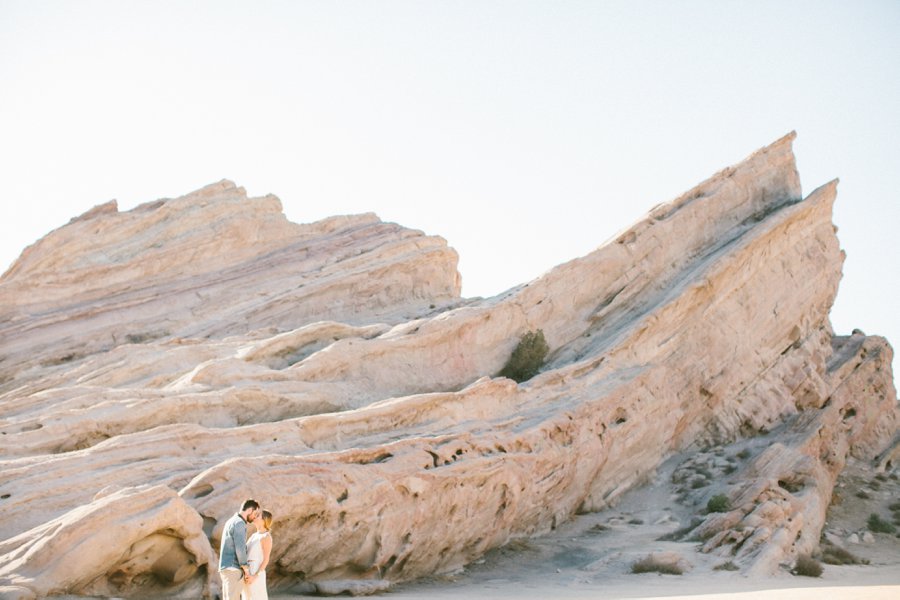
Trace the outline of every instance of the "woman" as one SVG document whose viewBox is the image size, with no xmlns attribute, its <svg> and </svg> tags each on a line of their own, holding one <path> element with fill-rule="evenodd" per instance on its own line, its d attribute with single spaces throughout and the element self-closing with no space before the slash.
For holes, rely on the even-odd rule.
<svg viewBox="0 0 900 600">
<path fill-rule="evenodd" d="M 252 522 L 258 531 L 252 535 L 247 543 L 248 564 L 250 572 L 249 578 L 245 580 L 242 593 L 243 600 L 268 600 L 266 585 L 266 575 L 265 571 L 270 559 L 272 544 L 272 540 L 270 532 L 273 520 L 272 514 L 266 510 L 262 510 Z"/>
</svg>

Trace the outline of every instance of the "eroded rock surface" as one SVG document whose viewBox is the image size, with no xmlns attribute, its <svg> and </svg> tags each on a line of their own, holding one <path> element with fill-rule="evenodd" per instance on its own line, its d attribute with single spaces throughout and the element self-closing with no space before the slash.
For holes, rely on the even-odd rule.
<svg viewBox="0 0 900 600">
<path fill-rule="evenodd" d="M 674 453 L 779 432 L 778 442 L 748 463 L 728 493 L 733 510 L 708 516 L 695 530 L 707 552 L 732 552 L 746 573 L 768 574 L 817 545 L 834 483 L 849 456 L 887 465 L 899 427 L 887 341 L 858 334 L 835 338 L 828 319 L 844 260 L 831 219 L 836 181 L 802 197 L 791 147 L 793 133 L 697 186 L 586 256 L 563 264 L 536 280 L 489 299 L 461 300 L 455 254 L 443 240 L 381 222 L 375 216 L 339 217 L 302 227 L 285 221 L 276 198 L 251 199 L 229 182 L 120 214 L 112 204 L 98 207 L 29 247 L 0 281 L 0 584 L 24 593 L 136 594 L 152 589 L 184 596 L 217 589 L 214 560 L 223 524 L 244 497 L 254 496 L 277 515 L 277 533 L 269 579 L 276 588 L 303 582 L 325 591 L 383 589 L 392 582 L 453 570 L 516 538 L 541 535 L 578 512 L 608 508 Z M 129 534 L 102 541 L 110 556 L 68 568 L 56 554 L 80 540 L 95 540 L 89 515 L 114 501 L 127 503 L 111 518 Z M 496 376 L 523 333 L 542 328 L 552 351 L 539 376 L 520 384 Z M 21 548 L 55 548 L 38 556 Z"/>
</svg>

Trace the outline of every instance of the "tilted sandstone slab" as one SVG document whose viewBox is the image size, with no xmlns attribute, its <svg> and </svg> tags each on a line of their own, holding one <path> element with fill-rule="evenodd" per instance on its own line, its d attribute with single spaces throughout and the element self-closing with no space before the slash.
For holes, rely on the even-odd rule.
<svg viewBox="0 0 900 600">
<path fill-rule="evenodd" d="M 768 574 L 777 569 L 778 565 L 802 554 L 812 554 L 817 547 L 836 481 L 850 456 L 871 462 L 878 452 L 891 442 L 900 425 L 896 394 L 889 375 L 893 352 L 884 339 L 859 335 L 837 340 L 838 350 L 849 350 L 852 354 L 836 352 L 826 370 L 812 373 L 812 377 L 821 378 L 821 393 L 800 396 L 815 404 L 783 424 L 781 435 L 736 478 L 739 482 L 730 486 L 727 494 L 735 510 L 711 515 L 690 534 L 706 540 L 702 550 L 720 552 L 749 567 L 750 574 Z"/>
<path fill-rule="evenodd" d="M 277 197 L 248 198 L 244 190 L 225 180 L 178 199 L 152 202 L 120 214 L 114 203 L 95 209 L 51 233 L 26 250 L 0 281 L 0 380 L 6 390 L 20 382 L 6 382 L 14 374 L 22 380 L 28 366 L 52 367 L 128 343 L 177 338 L 221 338 L 267 327 L 282 331 L 316 320 L 337 319 L 350 323 L 367 322 L 374 316 L 393 321 L 404 320 L 430 306 L 459 298 L 460 280 L 456 269 L 457 255 L 443 240 L 381 221 L 373 215 L 335 217 L 305 226 L 287 222 Z"/>
<path fill-rule="evenodd" d="M 111 575 L 109 563 L 84 566 L 92 581 L 54 572 L 75 593 L 92 593 L 111 581 L 120 596 L 152 587 L 176 594 L 209 585 L 209 570 L 188 547 L 200 524 L 216 549 L 222 525 L 243 498 L 252 495 L 274 510 L 279 524 L 269 580 L 276 586 L 303 579 L 331 592 L 356 580 L 370 586 L 451 570 L 514 538 L 544 533 L 577 512 L 604 508 L 647 478 L 672 452 L 790 427 L 791 435 L 746 474 L 746 486 L 731 493 L 742 508 L 723 521 L 708 519 L 709 551 L 734 542 L 736 524 L 770 500 L 784 471 L 803 472 L 812 483 L 788 510 L 766 512 L 779 535 L 747 546 L 739 558 L 747 572 L 770 572 L 816 538 L 830 489 L 847 451 L 873 458 L 898 430 L 889 357 L 870 371 L 847 367 L 881 342 L 833 343 L 828 313 L 837 290 L 843 258 L 830 217 L 837 184 L 827 184 L 802 200 L 791 148 L 792 134 L 694 188 L 591 253 L 492 299 L 459 300 L 454 256 L 441 241 L 382 224 L 372 217 L 345 218 L 313 225 L 316 250 L 297 261 L 292 244 L 272 250 L 297 231 L 269 212 L 248 231 L 274 228 L 271 237 L 235 232 L 263 255 L 248 250 L 230 262 L 217 258 L 221 239 L 200 248 L 218 269 L 178 263 L 185 247 L 151 235 L 163 261 L 126 289 L 135 265 L 115 263 L 72 302 L 50 293 L 42 305 L 6 300 L 14 343 L 4 342 L 0 477 L 0 539 L 34 544 L 53 537 L 43 524 L 71 519 L 103 489 L 127 495 L 151 488 L 175 490 L 196 518 L 159 531 L 178 532 L 164 562 L 188 579 L 176 582 L 144 560 L 131 561 L 127 577 Z M 45 243 L 32 247 L 0 283 L 0 299 L 17 297 L 28 278 L 78 287 L 85 274 L 53 272 L 95 268 L 96 256 L 43 256 Z M 522 333 L 542 328 L 552 349 L 542 373 L 524 385 L 496 377 Z M 229 183 L 182 199 L 192 238 L 202 239 L 204 203 L 237 193 Z M 880 383 L 884 397 L 861 408 L 852 428 L 837 416 L 869 379 Z M 0 571 L 7 582 L 42 593 L 33 567 Z M 131 243 L 135 231 L 112 235 L 107 242 L 119 259 L 145 254 Z M 157 308 L 142 313 L 121 300 L 133 292 Z M 124 329 L 120 316 L 143 313 L 141 328 Z M 110 206 L 67 227 L 118 215 Z M 168 306 L 165 335 L 152 334 L 163 306 Z M 79 331 L 91 342 L 73 350 L 66 336 Z M 227 301 L 184 303 L 190 294 Z M 236 226 L 227 218 L 210 221 L 225 232 Z"/>
<path fill-rule="evenodd" d="M 0 591 L 23 597 L 61 595 L 73 591 L 85 594 L 111 596 L 137 588 L 150 592 L 183 588 L 194 595 L 204 594 L 210 586 L 204 579 L 200 586 L 188 584 L 201 567 L 207 575 L 215 570 L 218 560 L 203 532 L 201 518 L 167 486 L 142 486 L 96 495 L 92 502 L 76 508 L 62 516 L 0 543 L 0 553 L 4 558 L 0 573 L 5 585 Z"/>
</svg>

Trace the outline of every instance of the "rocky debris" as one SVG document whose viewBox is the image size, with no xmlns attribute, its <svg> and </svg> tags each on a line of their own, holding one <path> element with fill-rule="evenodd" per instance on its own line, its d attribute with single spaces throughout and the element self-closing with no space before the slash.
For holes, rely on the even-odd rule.
<svg viewBox="0 0 900 600">
<path fill-rule="evenodd" d="M 691 534 L 706 541 L 702 549 L 707 552 L 721 549 L 734 556 L 737 564 L 750 564 L 749 573 L 772 573 L 787 556 L 813 553 L 817 548 L 837 478 L 850 456 L 871 462 L 877 449 L 885 446 L 898 428 L 896 395 L 892 386 L 884 386 L 885 370 L 890 371 L 892 351 L 882 338 L 866 338 L 858 348 L 858 353 L 828 372 L 824 387 L 825 393 L 817 399 L 806 398 L 818 409 L 802 412 L 785 423 L 777 441 L 768 446 L 741 475 L 739 480 L 724 488 L 735 509 L 725 514 L 712 514 Z"/>
<path fill-rule="evenodd" d="M 78 218 L 28 249 L 0 282 L 0 549 L 0 584 L 34 592 L 133 595 L 159 589 L 174 597 L 215 591 L 208 552 L 217 550 L 222 526 L 243 498 L 253 496 L 276 513 L 277 530 L 269 579 L 273 586 L 312 585 L 324 593 L 382 589 L 394 582 L 452 571 L 507 543 L 549 532 L 574 515 L 610 507 L 675 454 L 706 447 L 672 476 L 681 486 L 678 498 L 699 513 L 714 493 L 727 495 L 731 510 L 703 516 L 691 529 L 709 553 L 731 554 L 746 573 L 769 574 L 817 545 L 837 477 L 849 458 L 889 463 L 898 415 L 888 344 L 878 337 L 834 337 L 828 318 L 844 260 L 831 220 L 835 181 L 802 198 L 791 148 L 792 133 L 670 202 L 589 255 L 561 265 L 539 278 L 490 299 L 460 300 L 455 253 L 442 241 L 364 216 L 335 218 L 304 227 L 287 223 L 274 196 L 252 200 L 229 182 L 122 213 L 109 205 Z M 102 540 L 116 560 L 89 561 L 68 572 L 60 554 L 86 531 L 92 512 L 119 497 L 132 499 L 117 521 L 129 535 Z M 551 351 L 539 375 L 521 384 L 497 376 L 523 333 L 542 329 Z M 15 548 L 43 545 L 56 568 L 15 559 Z M 176 511 L 153 499 L 160 489 L 177 495 Z M 732 454 L 714 449 L 728 442 L 744 448 Z"/>
</svg>

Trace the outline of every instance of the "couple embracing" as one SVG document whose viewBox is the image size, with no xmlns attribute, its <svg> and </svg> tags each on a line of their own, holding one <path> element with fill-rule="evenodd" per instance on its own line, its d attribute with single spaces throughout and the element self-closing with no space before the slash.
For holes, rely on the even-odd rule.
<svg viewBox="0 0 900 600">
<path fill-rule="evenodd" d="M 241 510 L 226 522 L 221 541 L 220 551 L 219 572 L 222 582 L 222 600 L 268 600 L 265 569 L 268 564 L 271 553 L 272 541 L 270 531 L 273 518 L 269 511 L 261 509 L 260 505 L 254 499 L 248 499 L 241 505 Z M 257 531 L 247 540 L 247 524 L 253 524 Z"/>
</svg>

